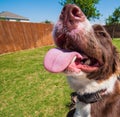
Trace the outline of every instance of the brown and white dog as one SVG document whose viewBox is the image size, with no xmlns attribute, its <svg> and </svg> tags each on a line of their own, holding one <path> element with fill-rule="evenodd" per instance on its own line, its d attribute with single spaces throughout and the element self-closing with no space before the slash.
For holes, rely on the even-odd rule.
<svg viewBox="0 0 120 117">
<path fill-rule="evenodd" d="M 76 92 L 75 95 L 77 98 L 76 109 L 70 112 L 67 116 L 70 117 L 120 117 L 120 82 L 118 79 L 120 72 L 120 62 L 119 55 L 116 49 L 112 43 L 112 39 L 106 31 L 103 26 L 99 25 L 94 25 L 92 26 L 83 13 L 80 8 L 75 5 L 68 4 L 64 7 L 62 11 L 59 19 L 54 28 L 53 33 L 53 37 L 57 48 L 50 50 L 46 55 L 44 61 L 44 65 L 47 70 L 54 73 L 64 72 L 67 75 L 68 81 L 72 89 Z"/>
</svg>

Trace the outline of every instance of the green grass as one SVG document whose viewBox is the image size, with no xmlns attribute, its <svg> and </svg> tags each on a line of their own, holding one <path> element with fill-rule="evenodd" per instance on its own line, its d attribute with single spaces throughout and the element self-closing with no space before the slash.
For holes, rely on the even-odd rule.
<svg viewBox="0 0 120 117">
<path fill-rule="evenodd" d="M 70 96 L 69 96 L 71 91 L 67 83 L 65 76 L 62 74 L 53 74 L 46 71 L 43 66 L 43 61 L 45 53 L 53 46 L 49 46 L 47 47 L 39 48 L 31 50 L 27 50 L 3 55 L 0 56 L 0 117 L 65 117 L 67 112 L 68 112 L 68 108 L 66 106 L 70 101 Z M 113 40 L 113 42 L 117 47 L 119 51 L 120 49 L 120 39 L 116 39 L 118 40 Z"/>
<path fill-rule="evenodd" d="M 116 38 L 118 39 L 113 39 L 113 43 L 117 48 L 119 51 L 120 53 L 120 38 Z"/>
<path fill-rule="evenodd" d="M 65 78 L 63 74 L 55 74 L 49 73 L 44 69 L 43 64 L 43 60 L 45 53 L 52 47 L 47 47 L 39 48 L 32 50 L 27 50 L 19 52 L 3 55 L 0 56 L 0 117 L 65 117 L 66 113 L 67 113 L 68 109 L 66 106 L 70 101 L 70 90 L 68 86 Z"/>
</svg>

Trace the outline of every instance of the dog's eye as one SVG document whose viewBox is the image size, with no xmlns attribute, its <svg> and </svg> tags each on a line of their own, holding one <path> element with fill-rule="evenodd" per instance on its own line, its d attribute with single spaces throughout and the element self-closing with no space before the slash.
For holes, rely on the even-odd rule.
<svg viewBox="0 0 120 117">
<path fill-rule="evenodd" d="M 106 37 L 106 33 L 104 32 L 99 32 L 99 35 L 105 37 Z"/>
<path fill-rule="evenodd" d="M 102 31 L 97 31 L 95 32 L 97 36 L 104 37 L 106 37 L 106 33 Z"/>
</svg>

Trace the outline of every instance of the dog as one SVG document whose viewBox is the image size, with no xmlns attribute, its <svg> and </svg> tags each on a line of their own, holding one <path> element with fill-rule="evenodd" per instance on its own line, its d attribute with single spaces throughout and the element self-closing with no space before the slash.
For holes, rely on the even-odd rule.
<svg viewBox="0 0 120 117">
<path fill-rule="evenodd" d="M 107 32 L 104 27 L 98 24 L 92 25 L 90 23 L 84 14 L 79 7 L 73 4 L 67 4 L 62 10 L 58 21 L 55 25 L 53 31 L 53 38 L 55 43 L 57 47 L 49 50 L 44 59 L 44 63 L 45 69 L 53 73 L 65 72 L 70 86 L 75 92 L 74 96 L 76 97 L 75 108 L 69 112 L 68 111 L 67 117 L 120 117 L 120 82 L 119 78 L 120 70 L 120 61 L 119 54 L 116 48 L 112 43 L 112 40 L 110 36 Z"/>
</svg>

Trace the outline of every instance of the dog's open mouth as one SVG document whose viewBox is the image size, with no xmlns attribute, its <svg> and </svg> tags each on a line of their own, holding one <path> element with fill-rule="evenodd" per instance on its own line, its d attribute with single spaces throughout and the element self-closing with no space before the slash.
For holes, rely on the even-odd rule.
<svg viewBox="0 0 120 117">
<path fill-rule="evenodd" d="M 99 68 L 102 64 L 102 62 L 98 55 L 100 53 L 100 49 L 98 48 L 98 51 L 93 52 L 97 47 L 98 42 L 95 40 L 94 39 L 94 32 L 93 32 L 91 24 L 89 22 L 86 17 L 80 9 L 80 8 L 75 5 L 69 5 L 64 7 L 61 13 L 59 20 L 55 26 L 53 32 L 53 36 L 56 46 L 60 48 L 60 49 L 55 48 L 50 50 L 46 55 L 44 61 L 44 65 L 47 70 L 54 73 L 62 72 L 66 71 L 69 72 L 73 72 L 78 73 L 81 71 L 90 73 L 91 72 L 98 70 Z M 96 45 L 96 46 L 93 45 L 97 44 Z M 97 52 L 97 56 L 96 54 Z"/>
<path fill-rule="evenodd" d="M 44 65 L 47 70 L 51 72 L 56 73 L 66 71 L 71 72 L 75 72 L 77 73 L 81 71 L 87 72 L 91 72 L 97 70 L 100 66 L 99 62 L 96 59 L 92 58 L 89 57 L 83 54 L 78 53 L 78 52 L 62 50 L 60 49 L 55 48 L 50 50 L 49 50 L 45 57 L 44 61 Z"/>
</svg>

